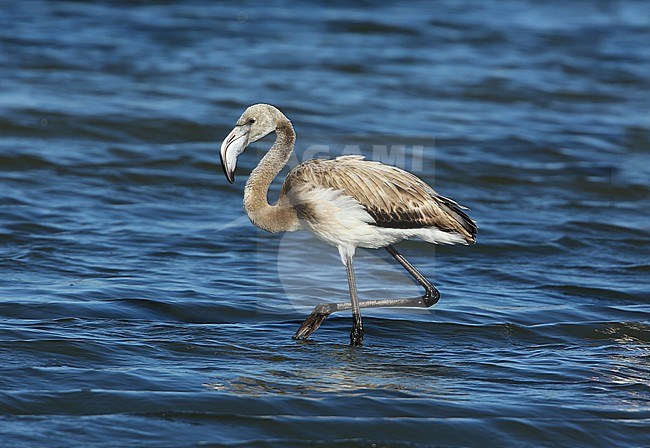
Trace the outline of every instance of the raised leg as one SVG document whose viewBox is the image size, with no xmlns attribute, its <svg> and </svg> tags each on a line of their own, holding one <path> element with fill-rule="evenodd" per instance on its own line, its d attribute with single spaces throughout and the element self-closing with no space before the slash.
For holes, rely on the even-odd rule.
<svg viewBox="0 0 650 448">
<path fill-rule="evenodd" d="M 361 301 L 356 300 L 358 303 L 358 309 L 365 308 L 388 307 L 418 307 L 427 308 L 438 302 L 440 296 L 438 290 L 412 265 L 392 246 L 387 246 L 386 249 L 415 279 L 425 290 L 422 296 L 411 298 L 385 299 Z M 348 310 L 352 308 L 354 317 L 354 299 L 351 293 L 351 302 L 335 303 L 320 303 L 306 319 L 293 337 L 295 339 L 303 339 L 308 337 L 319 328 L 323 321 L 333 312 Z M 356 285 L 352 268 L 351 260 L 350 260 L 348 272 L 348 278 L 351 291 L 353 283 L 356 298 Z M 358 313 L 359 317 L 359 324 L 361 324 L 360 313 Z M 350 280 L 350 273 L 352 270 L 352 280 Z"/>
</svg>

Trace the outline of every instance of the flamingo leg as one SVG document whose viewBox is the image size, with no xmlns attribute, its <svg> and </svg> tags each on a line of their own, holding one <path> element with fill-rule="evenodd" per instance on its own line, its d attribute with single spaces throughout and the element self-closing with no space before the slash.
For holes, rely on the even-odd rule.
<svg viewBox="0 0 650 448">
<path fill-rule="evenodd" d="M 351 306 L 353 318 L 353 327 L 350 336 L 350 343 L 354 346 L 361 346 L 363 343 L 363 337 L 364 331 L 360 311 L 360 305 L 356 283 L 355 275 L 353 266 L 352 257 L 348 256 L 346 259 L 346 266 L 351 302 Z"/>
<path fill-rule="evenodd" d="M 397 307 L 415 307 L 428 308 L 438 302 L 440 295 L 438 291 L 411 263 L 392 246 L 387 246 L 386 250 L 404 267 L 425 290 L 422 296 L 410 298 L 383 299 L 359 301 L 357 295 L 356 284 L 351 259 L 346 260 L 346 267 L 350 289 L 351 302 L 337 303 L 321 303 L 316 306 L 313 311 L 304 322 L 293 337 L 295 339 L 305 339 L 318 329 L 322 323 L 331 313 L 352 309 L 354 322 L 351 338 L 351 345 L 361 345 L 363 337 L 363 330 L 360 313 L 360 308 Z"/>
</svg>

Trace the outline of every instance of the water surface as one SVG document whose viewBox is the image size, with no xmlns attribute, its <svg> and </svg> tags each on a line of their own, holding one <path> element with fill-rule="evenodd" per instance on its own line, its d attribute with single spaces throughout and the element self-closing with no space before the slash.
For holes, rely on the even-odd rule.
<svg viewBox="0 0 650 448">
<path fill-rule="evenodd" d="M 205 2 L 25 2 L 3 3 L 0 20 L 0 447 L 350 446 L 649 446 L 650 421 L 649 224 L 650 190 L 650 8 L 647 2 L 419 2 L 350 5 L 318 2 L 221 5 Z M 365 312 L 366 343 L 362 350 L 348 347 L 349 315 L 331 316 L 307 343 L 289 338 L 317 302 L 347 297 L 345 273 L 335 250 L 305 234 L 271 235 L 252 228 L 240 206 L 244 179 L 273 139 L 262 141 L 240 158 L 237 184 L 229 186 L 219 169 L 218 146 L 245 107 L 258 101 L 276 104 L 292 119 L 299 135 L 295 163 L 311 155 L 330 156 L 353 151 L 407 167 L 445 194 L 470 207 L 480 227 L 478 244 L 471 247 L 437 247 L 412 241 L 399 248 L 442 292 L 441 302 L 430 310 L 392 309 Z M 418 294 L 417 285 L 382 251 L 359 251 L 356 263 L 362 299 Z"/>
</svg>

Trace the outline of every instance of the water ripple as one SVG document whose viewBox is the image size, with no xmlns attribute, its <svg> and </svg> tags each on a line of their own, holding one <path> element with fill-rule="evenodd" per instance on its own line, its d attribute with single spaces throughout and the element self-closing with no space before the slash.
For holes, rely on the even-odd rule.
<svg viewBox="0 0 650 448">
<path fill-rule="evenodd" d="M 650 122 L 648 118 L 650 14 L 647 2 L 537 4 L 511 1 L 480 5 L 449 2 L 327 4 L 321 2 L 217 5 L 203 2 L 34 2 L 7 2 L 0 17 L 0 184 L 0 433 L 6 446 L 152 446 L 485 446 L 632 446 L 644 445 L 649 418 L 648 226 Z M 294 165 L 319 149 L 327 158 L 351 151 L 409 168 L 443 193 L 470 207 L 481 228 L 477 246 L 436 248 L 411 241 L 400 246 L 405 254 L 441 291 L 441 301 L 430 310 L 392 309 L 363 311 L 367 345 L 360 351 L 347 346 L 351 316 L 333 314 L 309 341 L 292 341 L 291 335 L 318 302 L 347 300 L 347 281 L 336 251 L 304 234 L 270 235 L 252 228 L 241 207 L 242 184 L 228 185 L 220 171 L 217 148 L 243 108 L 258 101 L 277 104 L 291 117 L 298 134 Z M 420 294 L 418 287 L 384 252 L 359 250 L 355 263 L 363 299 Z M 243 180 L 272 140 L 255 143 L 239 161 L 237 175 Z"/>
</svg>

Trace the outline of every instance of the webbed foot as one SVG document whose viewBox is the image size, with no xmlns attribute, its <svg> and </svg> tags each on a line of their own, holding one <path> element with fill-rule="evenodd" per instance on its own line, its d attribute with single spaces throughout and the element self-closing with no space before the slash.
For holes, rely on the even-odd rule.
<svg viewBox="0 0 650 448">
<path fill-rule="evenodd" d="M 307 338 L 320 327 L 322 323 L 331 313 L 327 307 L 321 304 L 319 304 L 303 323 L 292 338 L 295 339 L 305 339 Z"/>
</svg>

